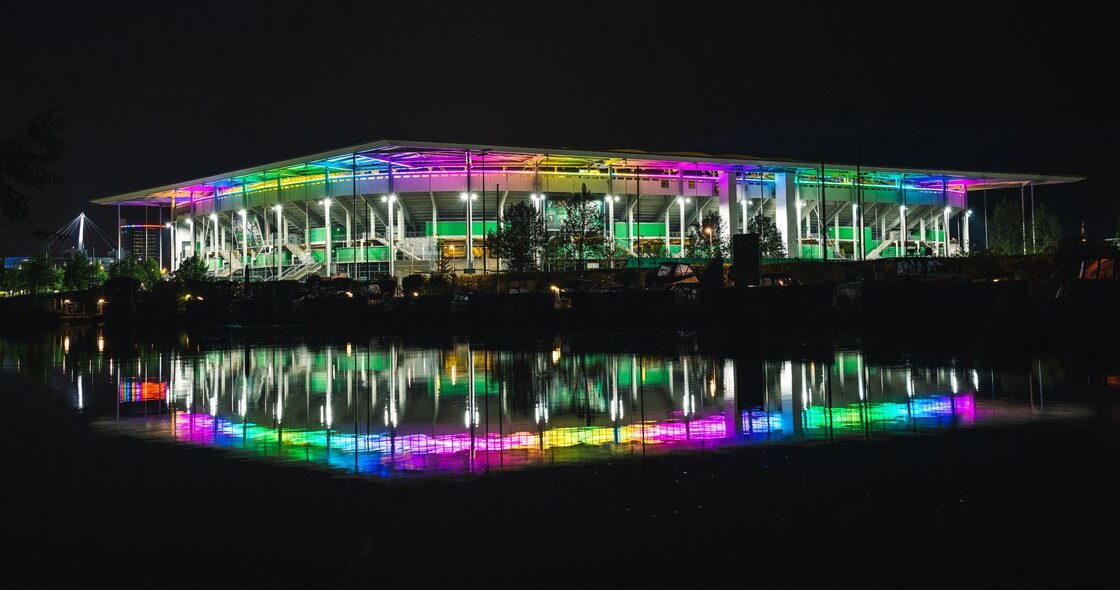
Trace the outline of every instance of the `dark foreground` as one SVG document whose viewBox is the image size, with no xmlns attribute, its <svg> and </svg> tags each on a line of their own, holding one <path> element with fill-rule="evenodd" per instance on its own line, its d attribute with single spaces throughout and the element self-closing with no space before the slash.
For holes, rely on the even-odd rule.
<svg viewBox="0 0 1120 590">
<path fill-rule="evenodd" d="M 1114 434 L 1115 410 L 1106 390 L 1099 393 L 1097 422 L 1049 423 L 862 442 L 756 448 L 507 473 L 472 479 L 415 482 L 356 479 L 304 468 L 239 460 L 209 449 L 149 443 L 92 432 L 64 405 L 16 378 L 4 377 L 11 426 L 0 430 L 8 461 L 4 531 L 13 585 L 57 586 L 68 582 L 118 581 L 133 585 L 263 583 L 381 582 L 444 579 L 473 587 L 507 581 L 529 586 L 560 581 L 591 586 L 609 582 L 723 581 L 740 587 L 766 582 L 792 587 L 815 583 L 869 586 L 976 585 L 982 582 L 1064 585 L 1109 574 L 1115 557 L 1120 440 Z"/>
</svg>

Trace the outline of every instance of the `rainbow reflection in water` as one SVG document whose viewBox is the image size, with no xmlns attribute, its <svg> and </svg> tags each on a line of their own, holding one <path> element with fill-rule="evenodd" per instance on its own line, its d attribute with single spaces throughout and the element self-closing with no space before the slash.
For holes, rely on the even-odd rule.
<svg viewBox="0 0 1120 590">
<path fill-rule="evenodd" d="M 194 444 L 239 448 L 253 454 L 285 460 L 310 461 L 371 475 L 387 475 L 405 472 L 472 472 L 484 467 L 514 468 L 543 462 L 549 450 L 548 461 L 577 461 L 618 454 L 627 455 L 643 445 L 665 450 L 732 445 L 757 440 L 771 440 L 795 434 L 789 413 L 753 409 L 740 412 L 743 433 L 730 433 L 727 419 L 721 412 L 686 420 L 679 411 L 668 421 L 571 427 L 549 427 L 537 432 L 523 430 L 507 434 L 468 432 L 437 434 L 381 432 L 363 433 L 271 427 L 217 417 L 205 413 L 175 412 L 171 423 L 172 435 L 178 440 Z M 809 406 L 800 411 L 800 434 L 808 437 L 869 431 L 902 430 L 913 427 L 936 427 L 972 423 L 975 418 L 975 401 L 971 392 L 954 395 L 927 395 L 903 401 L 859 403 L 839 407 Z M 558 458 L 555 451 L 572 451 Z"/>
</svg>

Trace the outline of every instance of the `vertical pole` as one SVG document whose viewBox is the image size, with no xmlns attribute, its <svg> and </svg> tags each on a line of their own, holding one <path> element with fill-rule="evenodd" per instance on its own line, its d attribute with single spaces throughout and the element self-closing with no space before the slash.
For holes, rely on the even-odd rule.
<svg viewBox="0 0 1120 590">
<path fill-rule="evenodd" d="M 900 238 L 899 240 L 900 248 L 896 255 L 903 258 L 906 254 L 906 244 L 908 233 L 906 218 L 905 176 L 905 174 L 899 181 L 899 197 Z"/>
<path fill-rule="evenodd" d="M 678 189 L 679 209 L 680 249 L 678 257 L 683 258 L 685 254 L 685 199 L 684 192 L 683 167 L 678 167 Z"/>
<path fill-rule="evenodd" d="M 1025 203 L 1025 195 L 1024 186 L 1020 185 L 1021 207 L 1021 225 L 1022 247 L 1022 253 L 1027 255 L 1026 228 Z"/>
<path fill-rule="evenodd" d="M 949 212 L 949 206 L 947 198 L 947 178 L 942 178 L 942 205 L 943 209 L 942 238 L 942 248 L 943 256 L 949 256 L 949 221 L 950 217 Z"/>
<path fill-rule="evenodd" d="M 1031 252 L 1036 254 L 1037 250 L 1035 215 L 1035 209 L 1034 186 L 1033 181 L 1030 185 L 1031 219 Z"/>
<path fill-rule="evenodd" d="M 827 206 L 826 202 L 825 173 L 824 164 L 822 159 L 818 181 L 819 181 L 818 192 L 818 241 L 820 249 L 821 260 L 827 261 L 828 257 L 827 255 L 826 222 Z"/>
<path fill-rule="evenodd" d="M 678 257 L 683 258 L 685 255 L 685 198 L 683 195 L 679 197 L 679 215 L 680 243 L 680 249 Z"/>
<path fill-rule="evenodd" d="M 324 198 L 323 203 L 325 223 L 325 260 L 327 275 L 328 279 L 333 276 L 332 269 L 332 250 L 333 234 L 331 225 L 330 210 L 331 201 L 329 196 Z"/>
<path fill-rule="evenodd" d="M 471 187 L 471 154 L 469 150 L 465 152 L 466 182 L 466 207 L 467 213 L 466 236 L 466 273 L 471 275 L 474 271 L 473 248 L 473 209 Z"/>
<path fill-rule="evenodd" d="M 248 246 L 248 241 L 247 237 L 248 232 L 247 217 L 247 210 L 243 207 L 241 210 L 242 232 L 242 249 L 243 277 L 245 282 L 248 283 L 248 273 L 249 265 L 247 244 Z"/>
<path fill-rule="evenodd" d="M 987 192 L 986 188 L 983 192 L 984 210 L 984 238 L 985 250 L 990 248 L 988 232 L 988 205 Z"/>
<path fill-rule="evenodd" d="M 482 186 L 482 222 L 481 226 L 483 234 L 482 246 L 483 252 L 483 274 L 486 274 L 488 270 L 488 259 L 486 243 L 487 232 L 485 224 L 486 220 L 485 214 L 486 212 L 486 186 L 485 182 L 486 150 L 485 148 L 481 150 L 482 164 L 481 182 Z"/>
<path fill-rule="evenodd" d="M 278 202 L 275 207 L 276 225 L 278 236 L 277 241 L 278 243 L 276 248 L 274 248 L 274 254 L 276 258 L 276 280 L 279 280 L 282 273 L 283 248 L 284 238 L 282 230 L 282 205 Z M 278 196 L 279 194 L 279 180 L 278 182 Z"/>
<path fill-rule="evenodd" d="M 121 243 L 122 239 L 121 216 L 121 205 L 119 201 L 117 204 L 117 216 L 118 236 L 117 255 L 116 257 L 119 262 L 121 258 Z"/>
<path fill-rule="evenodd" d="M 389 246 L 389 274 L 392 278 L 396 276 L 395 268 L 397 231 L 399 229 L 396 225 L 394 216 L 395 202 L 396 199 L 392 163 L 389 162 L 387 168 L 387 184 L 388 218 L 386 223 Z"/>
</svg>

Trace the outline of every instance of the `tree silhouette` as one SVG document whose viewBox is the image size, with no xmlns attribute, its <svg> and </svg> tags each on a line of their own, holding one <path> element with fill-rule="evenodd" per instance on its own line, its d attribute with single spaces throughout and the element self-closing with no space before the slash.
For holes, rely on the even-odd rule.
<svg viewBox="0 0 1120 590">
<path fill-rule="evenodd" d="M 52 291 L 57 289 L 61 286 L 62 276 L 62 270 L 52 262 L 47 254 L 43 253 L 24 261 L 19 270 L 19 277 L 21 286 L 33 294 L 37 294 L 43 291 Z"/>
<path fill-rule="evenodd" d="M 687 229 L 687 245 L 686 252 L 689 257 L 704 258 L 711 258 L 722 255 L 727 252 L 727 246 L 724 241 L 723 231 L 724 227 L 721 215 L 718 210 L 712 210 L 705 213 L 701 220 L 690 225 Z"/>
<path fill-rule="evenodd" d="M 600 258 L 603 252 L 605 243 L 602 203 L 589 192 L 584 183 L 580 192 L 559 199 L 565 215 L 558 234 L 554 239 L 558 250 L 576 258 L 582 262 L 590 258 Z"/>
<path fill-rule="evenodd" d="M 1024 253 L 1024 227 L 1021 206 L 1012 200 L 1005 200 L 996 204 L 992 217 L 990 228 L 989 248 L 996 253 L 1006 255 L 1019 255 Z M 1039 204 L 1034 213 L 1034 237 L 1033 249 L 1034 253 L 1051 252 L 1056 247 L 1061 238 L 1061 228 L 1057 217 L 1048 211 L 1043 204 Z M 1032 228 L 1029 217 L 1026 223 L 1026 252 L 1032 252 Z"/>
<path fill-rule="evenodd" d="M 503 219 L 497 230 L 487 236 L 488 247 L 505 261 L 508 269 L 516 273 L 538 270 L 540 261 L 548 241 L 548 233 L 544 226 L 543 216 L 537 210 L 525 203 L 518 203 L 506 208 Z"/>
<path fill-rule="evenodd" d="M 20 134 L 12 138 L 0 140 L 0 209 L 9 221 L 23 221 L 27 219 L 32 198 L 32 193 L 46 189 L 59 180 L 55 168 L 64 155 L 67 147 L 60 135 L 65 128 L 66 120 L 60 116 L 56 107 L 51 107 L 37 114 Z"/>
<path fill-rule="evenodd" d="M 89 260 L 84 254 L 79 252 L 67 260 L 63 267 L 62 284 L 65 289 L 79 291 L 99 287 L 109 276 L 100 263 Z"/>
<path fill-rule="evenodd" d="M 752 216 L 748 224 L 748 233 L 755 233 L 759 235 L 759 248 L 761 256 L 765 258 L 785 258 L 786 252 L 784 238 L 773 219 L 760 213 Z"/>
</svg>

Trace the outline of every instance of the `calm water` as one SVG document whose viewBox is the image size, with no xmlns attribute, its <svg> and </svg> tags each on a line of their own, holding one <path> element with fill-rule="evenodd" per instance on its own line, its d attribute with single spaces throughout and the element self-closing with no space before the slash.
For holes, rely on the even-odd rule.
<svg viewBox="0 0 1120 590">
<path fill-rule="evenodd" d="M 701 352 L 697 343 L 682 339 L 675 354 L 637 354 L 620 350 L 593 350 L 557 338 L 514 350 L 463 339 L 435 347 L 380 340 L 329 343 L 251 342 L 235 337 L 192 342 L 187 336 L 157 344 L 110 344 L 101 332 L 90 329 L 63 331 L 31 343 L 0 340 L 2 370 L 43 377 L 96 427 L 125 435 L 223 448 L 240 455 L 311 464 L 374 477 L 469 474 L 670 452 L 714 450 L 722 447 L 935 433 L 947 429 L 1088 416 L 1091 410 L 1071 400 L 1072 380 L 1055 360 L 1031 358 L 999 370 L 963 363 L 871 362 L 858 350 L 837 350 L 820 358 L 730 358 Z"/>
</svg>

